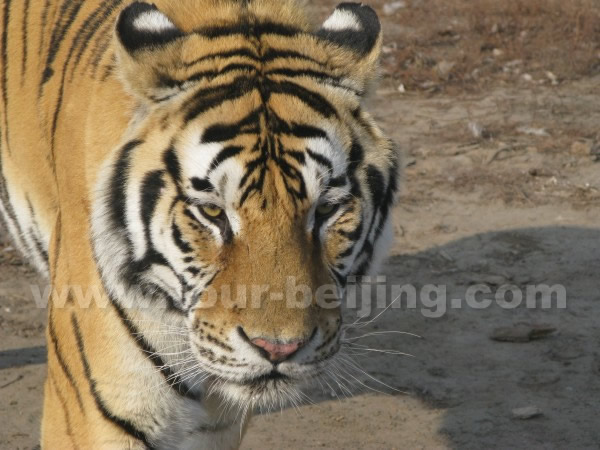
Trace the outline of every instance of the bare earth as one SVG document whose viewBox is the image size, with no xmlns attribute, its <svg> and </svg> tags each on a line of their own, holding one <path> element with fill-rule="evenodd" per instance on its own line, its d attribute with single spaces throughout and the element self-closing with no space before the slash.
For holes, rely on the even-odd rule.
<svg viewBox="0 0 600 450">
<path fill-rule="evenodd" d="M 545 69 L 527 59 L 518 64 L 510 61 L 497 62 L 501 72 L 471 86 L 464 76 L 440 78 L 438 47 L 430 43 L 430 58 L 438 58 L 437 74 L 428 85 L 409 75 L 402 64 L 403 34 L 433 33 L 424 19 L 426 1 L 414 1 L 384 18 L 387 52 L 384 61 L 384 77 L 370 104 L 377 119 L 405 152 L 404 194 L 396 211 L 396 242 L 384 271 L 388 285 L 445 286 L 448 300 L 438 310 L 419 299 L 414 309 L 399 301 L 373 321 L 348 330 L 349 339 L 373 332 L 400 331 L 415 334 L 376 334 L 350 342 L 364 346 L 343 348 L 355 367 L 342 362 L 326 380 L 306 390 L 309 401 L 298 407 L 255 417 L 242 445 L 243 449 L 318 448 L 411 449 L 480 448 L 571 449 L 597 448 L 600 444 L 600 270 L 600 70 L 552 79 Z M 31 449 L 37 444 L 45 370 L 45 310 L 36 308 L 29 285 L 45 285 L 5 241 L 0 248 L 0 449 Z M 502 308 L 495 302 L 482 310 L 465 305 L 465 292 L 471 285 L 484 283 L 494 291 L 501 285 L 563 285 L 567 293 L 567 309 L 526 308 L 525 302 L 513 309 Z M 527 342 L 501 342 L 490 338 L 500 327 L 554 329 L 552 333 Z M 450 60 L 460 54 L 464 42 L 449 35 L 456 42 L 442 52 Z M 512 410 L 534 406 L 541 414 L 527 419 L 516 417 Z M 359 311 L 346 310 L 347 324 L 356 321 Z M 317 10 L 324 13 L 331 2 L 318 2 Z M 415 357 L 387 354 L 380 350 L 409 353 Z M 597 39 L 590 52 L 600 52 Z M 455 303 L 450 299 L 463 299 L 460 309 Z M 421 21 L 409 22 L 422 11 Z M 522 64 L 518 75 L 509 71 Z M 533 63 L 530 78 L 523 75 Z M 383 2 L 373 2 L 382 13 Z M 404 83 L 407 92 L 397 90 Z"/>
</svg>

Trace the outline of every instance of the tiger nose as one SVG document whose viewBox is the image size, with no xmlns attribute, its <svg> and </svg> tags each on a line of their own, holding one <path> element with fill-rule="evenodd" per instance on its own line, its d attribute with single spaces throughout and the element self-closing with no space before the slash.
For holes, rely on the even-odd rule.
<svg viewBox="0 0 600 450">
<path fill-rule="evenodd" d="M 271 341 L 261 338 L 251 339 L 252 344 L 265 352 L 269 360 L 277 363 L 282 362 L 288 359 L 304 345 L 305 341 L 299 340 L 287 343 L 280 343 Z"/>
</svg>

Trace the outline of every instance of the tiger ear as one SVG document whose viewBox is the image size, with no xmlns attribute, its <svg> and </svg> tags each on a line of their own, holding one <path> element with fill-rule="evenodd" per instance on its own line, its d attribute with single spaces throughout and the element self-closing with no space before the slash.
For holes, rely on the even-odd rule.
<svg viewBox="0 0 600 450">
<path fill-rule="evenodd" d="M 142 2 L 134 2 L 122 11 L 117 22 L 116 30 L 117 50 L 117 63 L 121 79 L 130 92 L 140 97 L 148 99 L 156 99 L 160 94 L 160 89 L 164 88 L 158 68 L 162 66 L 168 66 L 177 59 L 181 50 L 181 44 L 185 35 L 171 20 L 154 5 Z"/>
<path fill-rule="evenodd" d="M 376 77 L 383 38 L 380 21 L 375 11 L 369 6 L 357 3 L 343 3 L 338 5 L 332 14 L 322 25 L 316 36 L 334 45 L 332 61 L 335 65 L 345 70 L 346 76 L 359 85 L 361 90 L 365 90 L 370 82 Z"/>
</svg>

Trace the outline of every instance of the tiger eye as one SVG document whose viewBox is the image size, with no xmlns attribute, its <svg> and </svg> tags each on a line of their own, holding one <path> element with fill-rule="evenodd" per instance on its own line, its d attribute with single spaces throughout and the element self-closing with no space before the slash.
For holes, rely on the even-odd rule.
<svg viewBox="0 0 600 450">
<path fill-rule="evenodd" d="M 334 210 L 336 206 L 332 204 L 322 204 L 317 207 L 316 211 L 318 215 L 322 216 L 326 216 L 332 213 Z"/>
<path fill-rule="evenodd" d="M 217 218 L 223 214 L 223 209 L 214 205 L 205 205 L 201 207 L 202 211 L 208 216 L 212 218 Z"/>
</svg>

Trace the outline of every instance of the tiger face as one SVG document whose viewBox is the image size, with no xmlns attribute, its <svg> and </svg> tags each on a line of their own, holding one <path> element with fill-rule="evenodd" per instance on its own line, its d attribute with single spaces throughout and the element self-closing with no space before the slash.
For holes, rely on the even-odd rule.
<svg viewBox="0 0 600 450">
<path fill-rule="evenodd" d="M 94 246 L 99 270 L 112 298 L 166 360 L 174 372 L 185 373 L 194 386 L 214 390 L 236 401 L 264 405 L 293 392 L 301 382 L 319 375 L 340 348 L 341 324 L 340 306 L 348 277 L 365 274 L 376 264 L 389 242 L 390 214 L 397 188 L 398 155 L 361 106 L 376 69 L 381 41 L 381 29 L 373 9 L 355 4 L 341 4 L 316 33 L 286 3 L 268 10 L 259 2 L 251 2 L 243 9 L 202 24 L 189 24 L 180 10 L 134 2 L 121 15 L 116 29 L 118 74 L 138 105 L 122 147 L 116 150 L 100 176 L 92 223 Z"/>
</svg>

